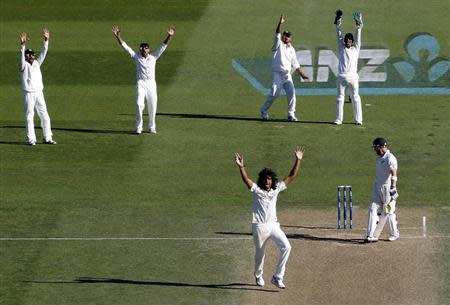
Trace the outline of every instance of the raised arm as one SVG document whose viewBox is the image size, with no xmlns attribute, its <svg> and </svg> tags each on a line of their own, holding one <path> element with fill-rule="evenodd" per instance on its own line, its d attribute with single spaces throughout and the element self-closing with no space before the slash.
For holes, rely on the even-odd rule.
<svg viewBox="0 0 450 305">
<path fill-rule="evenodd" d="M 163 42 L 164 44 L 168 45 L 171 40 L 173 35 L 174 35 L 176 30 L 174 26 L 170 26 L 168 30 L 167 29 L 167 34 L 168 34 L 166 38 Z"/>
<path fill-rule="evenodd" d="M 277 34 L 280 33 L 281 29 L 281 24 L 285 23 L 286 20 L 284 15 L 282 14 L 280 17 L 279 21 L 276 28 L 276 32 Z"/>
<path fill-rule="evenodd" d="M 116 25 L 114 25 L 112 29 L 112 31 L 118 42 L 122 47 L 132 58 L 134 57 L 136 53 L 130 48 L 122 38 L 121 36 L 121 32 L 120 28 Z"/>
<path fill-rule="evenodd" d="M 242 155 L 238 153 L 235 153 L 235 160 L 236 164 L 239 168 L 241 176 L 241 177 L 243 181 L 249 189 L 251 189 L 253 185 L 253 181 L 249 179 L 244 164 L 244 159 Z"/>
<path fill-rule="evenodd" d="M 28 40 L 27 34 L 25 32 L 20 34 L 20 42 L 21 46 L 20 51 L 20 71 L 23 71 L 25 68 L 25 47 L 26 43 Z"/>
<path fill-rule="evenodd" d="M 112 28 L 112 31 L 117 40 L 121 46 L 124 41 L 121 36 L 121 32 L 120 28 L 116 25 L 115 24 Z"/>
<path fill-rule="evenodd" d="M 338 47 L 344 46 L 343 45 L 343 38 L 341 24 L 342 26 L 342 17 L 343 13 L 340 9 L 336 11 L 335 15 L 335 19 L 334 23 L 336 27 L 336 31 L 337 43 Z"/>
<path fill-rule="evenodd" d="M 355 12 L 353 15 L 356 27 L 355 32 L 355 37 L 354 46 L 358 49 L 362 48 L 361 47 L 361 35 L 363 23 L 362 20 L 362 13 L 358 12 Z"/>
<path fill-rule="evenodd" d="M 301 161 L 303 157 L 304 152 L 304 148 L 302 146 L 298 145 L 297 144 L 295 151 L 295 157 L 296 157 L 294 165 L 290 172 L 289 176 L 288 176 L 285 178 L 283 180 L 286 185 L 287 186 L 290 182 L 294 180 L 298 173 L 300 166 Z"/>
<path fill-rule="evenodd" d="M 45 28 L 43 30 L 43 39 L 44 43 L 40 53 L 36 60 L 40 63 L 38 64 L 42 64 L 45 59 L 45 58 L 47 54 L 49 41 L 50 35 L 49 29 Z"/>
</svg>

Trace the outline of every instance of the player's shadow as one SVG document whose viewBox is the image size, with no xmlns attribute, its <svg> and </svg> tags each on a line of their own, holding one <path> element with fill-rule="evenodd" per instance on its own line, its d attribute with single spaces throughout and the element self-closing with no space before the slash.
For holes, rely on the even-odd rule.
<svg viewBox="0 0 450 305">
<path fill-rule="evenodd" d="M 160 112 L 156 114 L 159 116 L 165 116 L 177 118 L 196 119 L 204 119 L 227 120 L 250 121 L 255 121 L 267 123 L 287 123 L 291 124 L 296 123 L 321 124 L 332 125 L 332 122 L 314 121 L 300 120 L 296 122 L 290 122 L 285 119 L 271 119 L 268 121 L 263 121 L 258 117 L 231 116 L 225 115 L 203 114 L 194 114 L 172 113 L 168 113 Z"/>
<path fill-rule="evenodd" d="M 217 284 L 195 284 L 176 282 L 155 281 L 133 280 L 127 279 L 107 278 L 85 277 L 79 277 L 69 281 L 22 281 L 27 283 L 48 284 L 105 284 L 128 285 L 155 286 L 177 287 L 194 288 L 218 289 L 239 290 L 244 290 L 266 292 L 278 292 L 278 290 L 257 288 L 259 287 L 254 284 L 239 283 Z"/>
<path fill-rule="evenodd" d="M 108 134 L 135 134 L 135 132 L 131 131 L 117 130 L 113 130 L 85 128 L 68 128 L 56 127 L 52 127 L 52 130 L 57 131 L 66 131 L 70 132 L 87 133 Z M 11 125 L 7 126 L 1 126 L 0 128 L 15 129 L 25 129 L 25 127 L 23 126 L 18 126 Z M 0 144 L 19 144 L 19 142 L 8 142 L 4 141 L 6 142 L 0 142 Z M 35 128 L 37 129 L 41 129 L 40 127 L 36 126 Z"/>
<path fill-rule="evenodd" d="M 308 240 L 317 241 L 321 241 L 334 242 L 342 244 L 365 244 L 365 240 L 364 239 L 360 239 L 350 238 L 349 239 L 336 237 L 330 237 L 324 236 L 326 237 L 319 236 L 315 236 L 308 234 L 300 234 L 296 233 L 294 234 L 286 234 L 287 238 L 290 239 Z"/>
<path fill-rule="evenodd" d="M 344 244 L 365 244 L 365 240 L 363 239 L 356 239 L 350 238 L 350 239 L 335 237 L 320 236 L 316 236 L 308 234 L 289 233 L 285 235 L 289 239 L 307 240 L 316 241 L 322 241 L 339 243 Z M 216 234 L 227 235 L 252 236 L 252 233 L 236 232 L 215 232 Z M 330 228 L 326 227 L 327 231 Z"/>
<path fill-rule="evenodd" d="M 296 225 L 281 225 L 281 227 L 288 228 L 304 229 L 313 230 L 336 230 L 336 227 L 322 226 L 314 226 Z"/>
<path fill-rule="evenodd" d="M 29 146 L 29 144 L 24 141 L 0 141 L 0 145 L 20 145 Z"/>
</svg>

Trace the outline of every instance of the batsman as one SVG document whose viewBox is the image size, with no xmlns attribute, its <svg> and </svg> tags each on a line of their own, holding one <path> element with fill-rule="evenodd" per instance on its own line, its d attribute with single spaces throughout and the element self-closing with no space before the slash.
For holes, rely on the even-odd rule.
<svg viewBox="0 0 450 305">
<path fill-rule="evenodd" d="M 378 157 L 376 161 L 376 178 L 372 193 L 372 201 L 369 206 L 368 213 L 367 242 L 377 242 L 380 235 L 387 220 L 390 230 L 389 241 L 396 241 L 399 237 L 399 232 L 397 227 L 396 206 L 396 201 L 398 197 L 398 193 L 396 187 L 398 178 L 397 177 L 397 173 L 398 165 L 396 157 L 389 151 L 386 140 L 383 138 L 376 138 L 373 142 L 373 148 Z"/>
</svg>

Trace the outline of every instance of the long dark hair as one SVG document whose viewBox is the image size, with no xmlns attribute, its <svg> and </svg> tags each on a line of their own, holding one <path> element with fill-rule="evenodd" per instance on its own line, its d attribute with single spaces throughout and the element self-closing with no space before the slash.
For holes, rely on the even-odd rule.
<svg viewBox="0 0 450 305">
<path fill-rule="evenodd" d="M 264 189 L 265 189 L 265 179 L 268 175 L 269 176 L 272 178 L 272 184 L 271 188 L 274 190 L 276 189 L 276 185 L 278 181 L 278 179 L 277 175 L 273 170 L 268 168 L 264 168 L 259 172 L 258 177 L 257 184 L 259 188 Z"/>
</svg>

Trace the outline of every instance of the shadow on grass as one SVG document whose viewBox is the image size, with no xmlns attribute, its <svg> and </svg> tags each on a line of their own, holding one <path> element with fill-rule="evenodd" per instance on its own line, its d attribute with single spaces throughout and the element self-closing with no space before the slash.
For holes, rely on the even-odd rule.
<svg viewBox="0 0 450 305">
<path fill-rule="evenodd" d="M 365 244 L 365 240 L 363 239 L 359 239 L 349 238 L 349 239 L 334 237 L 329 237 L 315 236 L 308 234 L 286 234 L 287 238 L 289 239 L 308 240 L 317 241 L 321 241 L 334 242 L 344 244 Z M 252 236 L 252 233 L 236 232 L 215 232 L 216 234 L 227 235 Z M 328 230 L 328 227 L 324 229 Z M 312 230 L 312 227 L 308 227 L 311 228 Z"/>
<path fill-rule="evenodd" d="M 332 227 L 318 226 L 304 226 L 300 225 L 296 226 L 292 225 L 281 225 L 281 227 L 288 228 L 306 229 L 311 230 L 336 230 L 336 227 Z"/>
<path fill-rule="evenodd" d="M 314 121 L 300 120 L 296 122 L 290 122 L 285 119 L 271 119 L 268 121 L 263 121 L 258 117 L 231 116 L 225 115 L 203 114 L 192 114 L 172 113 L 168 113 L 160 112 L 156 115 L 162 116 L 166 116 L 178 118 L 197 119 L 205 119 L 228 120 L 252 121 L 257 121 L 267 123 L 287 123 L 291 124 L 300 123 L 317 124 L 321 124 L 332 125 L 332 122 Z"/>
<path fill-rule="evenodd" d="M 84 277 L 80 277 L 70 281 L 22 281 L 27 283 L 48 284 L 116 284 L 152 286 L 186 287 L 191 288 L 225 289 L 236 290 L 245 290 L 267 292 L 278 292 L 278 290 L 267 289 L 257 288 L 257 285 L 242 283 L 216 284 L 194 284 L 175 282 L 149 281 L 123 279 L 107 278 Z"/>
<path fill-rule="evenodd" d="M 0 141 L 0 145 L 20 145 L 29 146 L 29 145 L 25 140 L 23 141 Z"/>
<path fill-rule="evenodd" d="M 130 134 L 135 135 L 135 132 L 131 131 L 117 130 L 104 130 L 100 129 L 82 128 L 71 128 L 51 127 L 52 131 L 66 131 L 71 132 L 88 133 L 109 134 Z M 0 128 L 11 129 L 25 129 L 25 127 L 23 126 L 18 126 L 11 125 L 7 126 L 1 126 Z M 0 142 L 0 143 L 7 144 L 13 144 L 17 143 L 18 144 L 20 142 Z M 41 127 L 36 126 L 35 129 L 41 129 Z"/>
</svg>

